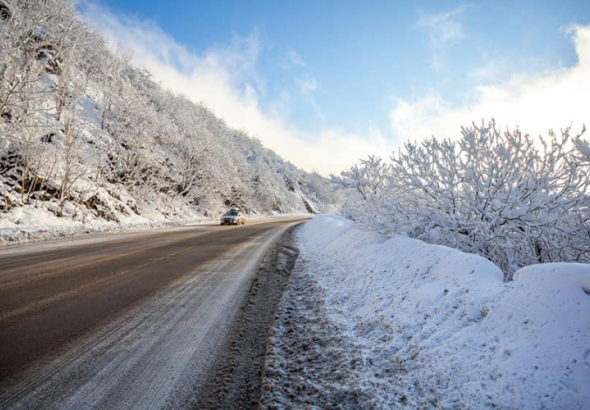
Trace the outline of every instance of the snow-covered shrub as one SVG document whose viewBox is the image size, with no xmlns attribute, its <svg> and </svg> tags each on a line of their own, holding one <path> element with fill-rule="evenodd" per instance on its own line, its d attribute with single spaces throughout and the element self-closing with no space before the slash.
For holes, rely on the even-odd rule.
<svg viewBox="0 0 590 410">
<path fill-rule="evenodd" d="M 459 141 L 428 139 L 419 144 L 409 142 L 391 156 L 390 163 L 385 166 L 380 159 L 372 157 L 338 177 L 332 176 L 334 182 L 356 194 L 348 200 L 344 213 L 352 219 L 368 224 L 384 232 L 402 232 L 426 241 L 450 246 L 486 257 L 499 265 L 510 279 L 511 273 L 521 267 L 541 262 L 590 262 L 590 199 L 587 192 L 590 187 L 590 161 L 582 133 L 573 137 L 569 128 L 562 131 L 560 135 L 550 132 L 548 138 L 535 139 L 518 131 L 500 131 L 493 121 L 487 126 L 464 128 Z"/>
<path fill-rule="evenodd" d="M 374 156 L 369 156 L 368 160 L 361 160 L 360 166 L 355 165 L 348 171 L 342 172 L 340 176 L 332 176 L 332 182 L 337 184 L 341 189 L 352 191 L 352 195 L 345 195 L 341 208 L 341 213 L 348 218 L 382 230 L 390 231 L 395 229 L 395 220 L 391 218 L 396 201 L 392 194 L 391 185 L 390 165 L 386 164 L 382 159 Z"/>
</svg>

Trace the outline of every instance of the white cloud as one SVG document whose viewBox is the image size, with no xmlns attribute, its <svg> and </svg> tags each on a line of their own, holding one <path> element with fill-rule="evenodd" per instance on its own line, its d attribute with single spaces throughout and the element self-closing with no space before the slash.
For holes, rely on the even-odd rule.
<svg viewBox="0 0 590 410">
<path fill-rule="evenodd" d="M 420 17 L 414 26 L 428 35 L 433 54 L 433 66 L 437 71 L 442 67 L 443 61 L 443 55 L 445 47 L 450 43 L 459 39 L 463 36 L 463 29 L 462 24 L 459 20 L 462 15 L 467 8 L 464 4 L 449 12 L 425 16 Z"/>
<path fill-rule="evenodd" d="M 469 73 L 469 78 L 474 82 L 483 84 L 500 81 L 510 75 L 509 70 L 513 68 L 509 65 L 512 62 L 502 56 L 493 56 L 495 57 L 484 56 L 483 59 L 484 63 L 473 71 Z"/>
<path fill-rule="evenodd" d="M 260 106 L 260 98 L 264 91 L 264 80 L 255 69 L 262 44 L 256 32 L 245 38 L 236 36 L 230 45 L 212 48 L 198 54 L 190 51 L 152 22 L 114 14 L 108 8 L 93 0 L 79 0 L 83 15 L 102 31 L 112 45 L 133 52 L 133 63 L 149 69 L 163 86 L 184 94 L 195 102 L 203 102 L 230 126 L 245 130 L 258 139 L 266 146 L 296 165 L 308 171 L 317 170 L 323 174 L 338 173 L 370 154 L 392 150 L 390 144 L 380 135 L 374 135 L 368 139 L 336 129 L 327 129 L 316 135 L 309 135 L 290 125 L 280 114 L 287 111 L 288 96 L 281 96 L 267 113 Z M 302 84 L 303 90 L 310 93 L 317 88 L 317 82 L 313 79 Z M 292 50 L 287 54 L 293 64 L 301 66 L 305 62 Z"/>
<path fill-rule="evenodd" d="M 421 29 L 428 33 L 431 42 L 435 45 L 442 45 L 446 44 L 450 41 L 459 38 L 463 35 L 461 23 L 456 19 L 465 11 L 465 6 L 461 6 L 449 12 L 420 17 L 414 26 Z"/>
<path fill-rule="evenodd" d="M 304 67 L 305 63 L 301 56 L 294 50 L 290 49 L 286 54 L 287 59 L 295 66 Z"/>
<path fill-rule="evenodd" d="M 317 82 L 315 78 L 311 77 L 299 81 L 300 91 L 303 95 L 308 96 L 314 92 L 317 88 Z"/>
<path fill-rule="evenodd" d="M 588 26 L 576 26 L 569 29 L 577 52 L 578 62 L 571 67 L 558 69 L 547 73 L 528 75 L 516 75 L 505 82 L 493 85 L 482 85 L 475 88 L 474 99 L 462 106 L 455 106 L 447 102 L 438 93 L 433 92 L 421 99 L 411 102 L 399 98 L 390 114 L 391 129 L 399 138 L 416 140 L 434 135 L 443 138 L 458 138 L 460 134 L 460 127 L 495 118 L 499 124 L 513 128 L 517 126 L 523 131 L 535 135 L 546 135 L 549 129 L 557 130 L 572 125 L 578 130 L 585 124 L 590 124 L 590 49 L 590 25 Z"/>
<path fill-rule="evenodd" d="M 322 110 L 317 102 L 314 94 L 318 87 L 316 79 L 312 77 L 308 77 L 298 81 L 299 85 L 299 90 L 311 107 L 314 113 L 317 120 L 321 122 L 325 121 L 325 117 Z"/>
</svg>

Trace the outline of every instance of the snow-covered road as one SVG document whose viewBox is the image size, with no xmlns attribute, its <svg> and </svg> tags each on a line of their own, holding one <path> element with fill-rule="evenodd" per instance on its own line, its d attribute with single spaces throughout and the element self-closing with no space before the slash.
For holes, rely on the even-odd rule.
<svg viewBox="0 0 590 410">
<path fill-rule="evenodd" d="M 151 294 L 97 325 L 62 345 L 50 339 L 59 355 L 49 353 L 50 360 L 42 358 L 26 364 L 28 369 L 23 372 L 15 368 L 20 366 L 18 355 L 28 336 L 43 340 L 43 335 L 31 330 L 21 336 L 18 324 L 39 317 L 59 309 L 61 305 L 72 303 L 68 293 L 43 304 L 44 299 L 29 301 L 30 306 L 40 305 L 21 314 L 17 312 L 10 318 L 10 298 L 3 298 L 3 315 L 0 319 L 0 335 L 3 345 L 3 391 L 0 395 L 0 409 L 37 408 L 82 409 L 97 408 L 153 409 L 190 407 L 196 390 L 203 381 L 230 322 L 242 300 L 253 272 L 270 244 L 289 227 L 300 219 L 257 223 L 238 228 L 202 227 L 192 233 L 184 229 L 174 242 L 180 253 L 163 254 L 157 259 L 150 259 L 149 254 L 167 246 L 162 241 L 152 249 L 144 250 L 146 235 L 134 235 L 143 245 L 136 249 L 127 243 L 114 244 L 103 238 L 100 242 L 112 245 L 112 258 L 117 259 L 116 249 L 123 249 L 126 258 L 139 257 L 138 263 L 145 269 L 147 264 L 158 269 L 159 275 L 174 275 L 175 260 L 202 252 L 208 252 L 213 256 L 193 269 L 160 287 Z M 43 270 L 41 266 L 49 266 L 41 255 L 11 250 L 4 258 L 0 255 L 0 265 L 7 265 L 10 257 L 20 257 L 24 265 L 30 255 L 30 268 L 21 273 L 24 280 L 45 276 L 51 278 L 52 273 Z M 93 255 L 79 260 L 79 267 L 63 270 L 61 276 L 82 275 L 86 264 L 96 259 L 101 247 L 97 244 Z M 101 296 L 102 303 L 109 305 L 126 293 L 133 293 L 132 289 L 116 286 Z M 0 289 L 9 292 L 16 276 L 5 270 L 0 272 Z M 226 237 L 223 252 L 205 246 L 207 241 L 222 241 Z M 70 319 L 75 323 L 79 312 L 68 309 L 62 319 L 66 324 Z M 49 248 L 52 255 L 63 255 L 76 246 Z M 108 276 L 103 280 L 123 285 L 116 277 Z M 129 266 L 119 276 L 131 275 Z M 244 240 L 226 242 L 233 236 Z M 93 309 L 92 305 L 85 304 L 84 309 Z M 100 258 L 98 263 L 109 264 Z M 77 287 L 89 286 L 80 282 Z M 13 299 L 15 310 L 18 301 Z"/>
</svg>

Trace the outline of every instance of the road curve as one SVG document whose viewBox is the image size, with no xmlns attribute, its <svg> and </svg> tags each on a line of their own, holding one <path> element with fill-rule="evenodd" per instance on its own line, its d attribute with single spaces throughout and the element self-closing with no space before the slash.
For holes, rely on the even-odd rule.
<svg viewBox="0 0 590 410">
<path fill-rule="evenodd" d="M 259 221 L 235 228 L 205 225 L 84 239 L 52 244 L 43 244 L 0 250 L 0 408 L 110 409 L 114 408 L 141 409 L 183 408 L 205 377 L 217 347 L 223 339 L 226 324 L 231 321 L 244 294 L 253 272 L 270 244 L 286 229 L 304 218 Z"/>
</svg>

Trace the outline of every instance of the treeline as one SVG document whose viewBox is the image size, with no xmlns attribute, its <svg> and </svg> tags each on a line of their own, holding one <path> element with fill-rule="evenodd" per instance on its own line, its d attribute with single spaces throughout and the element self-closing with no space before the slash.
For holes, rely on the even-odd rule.
<svg viewBox="0 0 590 410">
<path fill-rule="evenodd" d="M 562 130 L 560 134 L 550 132 L 547 138 L 534 138 L 519 131 L 500 131 L 493 121 L 486 126 L 465 128 L 459 141 L 429 139 L 419 143 L 407 143 L 386 162 L 379 158 L 371 157 L 331 180 L 350 193 L 342 211 L 346 216 L 386 233 L 398 232 L 433 243 L 441 244 L 484 256 L 499 265 L 504 271 L 508 280 L 517 268 L 532 264 L 550 262 L 590 262 L 590 147 L 581 134 L 572 136 L 570 129 Z"/>
<path fill-rule="evenodd" d="M 279 157 L 243 132 L 230 128 L 206 108 L 159 86 L 148 72 L 131 66 L 129 56 L 113 52 L 98 33 L 79 18 L 72 2 L 64 0 L 0 0 L 0 215 L 20 206 L 43 206 L 58 216 L 68 215 L 83 219 L 89 215 L 116 221 L 123 215 L 138 214 L 147 206 L 164 213 L 172 213 L 180 207 L 191 207 L 204 215 L 215 214 L 229 204 L 234 203 L 253 213 L 317 212 L 322 203 L 334 202 L 334 194 L 327 180 L 318 175 L 305 173 Z"/>
</svg>

